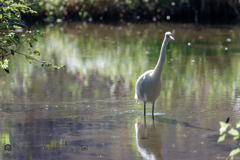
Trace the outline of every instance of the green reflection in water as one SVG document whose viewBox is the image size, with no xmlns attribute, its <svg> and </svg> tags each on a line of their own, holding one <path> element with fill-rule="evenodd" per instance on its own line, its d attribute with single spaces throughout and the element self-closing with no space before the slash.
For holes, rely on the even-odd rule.
<svg viewBox="0 0 240 160">
<path fill-rule="evenodd" d="M 171 97 L 176 94 L 189 104 L 190 97 L 195 96 L 196 100 L 195 104 L 201 102 L 201 98 L 205 98 L 207 108 L 211 107 L 219 97 L 228 95 L 230 100 L 232 97 L 232 87 L 239 77 L 236 71 L 239 67 L 238 43 L 237 31 L 233 30 L 210 28 L 205 28 L 190 26 L 186 27 L 179 25 L 167 25 L 128 25 L 122 26 L 100 25 L 89 25 L 81 30 L 78 29 L 79 24 L 70 24 L 66 26 L 57 26 L 42 28 L 46 33 L 46 37 L 34 45 L 38 46 L 41 50 L 43 54 L 43 60 L 46 59 L 58 65 L 64 64 L 68 67 L 64 74 L 56 71 L 55 74 L 60 75 L 59 79 L 52 79 L 53 83 L 58 80 L 69 91 L 76 97 L 72 101 L 83 99 L 76 95 L 84 93 L 83 87 L 95 87 L 89 81 L 93 75 L 97 82 L 101 84 L 108 83 L 106 79 L 109 79 L 110 96 L 114 99 L 116 90 L 119 89 L 120 95 L 129 92 L 133 93 L 136 79 L 142 73 L 147 70 L 154 68 L 158 58 L 164 32 L 168 30 L 173 31 L 176 41 L 169 43 L 168 48 L 167 57 L 162 77 L 163 81 L 163 88 L 161 94 L 161 106 L 171 109 L 172 104 Z M 30 65 L 27 63 L 17 62 L 13 61 L 12 66 L 13 74 L 21 74 L 23 81 L 22 83 L 18 78 L 3 80 L 8 85 L 3 85 L 1 96 L 2 100 L 6 99 L 5 95 L 8 94 L 8 99 L 12 98 L 10 89 L 19 88 L 26 86 L 34 87 L 33 92 L 38 93 L 40 97 L 46 90 L 35 87 L 31 81 L 33 73 L 38 72 L 37 77 L 41 79 L 41 82 L 51 81 L 47 74 L 52 74 L 46 69 L 41 69 L 39 65 Z M 91 98 L 100 99 L 108 96 L 103 96 L 102 88 L 96 88 L 91 91 Z M 71 75 L 78 80 L 74 83 L 68 81 Z M 123 82 L 124 86 L 122 90 L 118 88 L 118 82 Z M 23 92 L 27 93 L 27 88 L 23 87 Z M 227 37 L 231 39 L 231 43 L 226 41 Z M 22 52 L 26 51 L 27 46 L 24 46 Z M 179 92 L 174 92 L 177 86 Z M 239 87 L 237 82 L 235 88 Z"/>
</svg>

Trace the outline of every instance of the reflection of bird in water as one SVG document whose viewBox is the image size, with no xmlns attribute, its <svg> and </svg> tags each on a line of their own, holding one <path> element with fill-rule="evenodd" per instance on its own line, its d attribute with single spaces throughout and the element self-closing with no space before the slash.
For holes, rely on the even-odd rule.
<svg viewBox="0 0 240 160">
<path fill-rule="evenodd" d="M 146 103 L 148 103 L 152 104 L 152 117 L 154 114 L 154 107 L 156 99 L 159 97 L 161 89 L 161 75 L 163 68 L 166 56 L 166 47 L 169 41 L 175 39 L 170 35 L 172 35 L 171 32 L 166 32 L 165 35 L 162 45 L 160 53 L 160 56 L 157 63 L 156 67 L 152 70 L 147 71 L 141 75 L 138 79 L 136 83 L 135 90 L 135 98 L 137 101 L 138 102 L 144 102 L 144 116 L 146 113 Z"/>
<path fill-rule="evenodd" d="M 154 119 L 153 122 L 151 125 L 146 125 L 146 119 L 144 115 L 144 123 L 140 122 L 135 123 L 136 137 L 137 148 L 143 158 L 149 160 L 162 160 L 162 141 L 160 132 L 158 132 L 155 126 Z"/>
</svg>

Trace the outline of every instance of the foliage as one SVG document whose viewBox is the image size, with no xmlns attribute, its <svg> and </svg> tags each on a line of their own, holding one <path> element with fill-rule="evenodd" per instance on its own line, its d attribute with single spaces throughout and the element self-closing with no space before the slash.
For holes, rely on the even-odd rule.
<svg viewBox="0 0 240 160">
<path fill-rule="evenodd" d="M 31 9 L 31 3 L 25 0 L 19 0 L 19 2 L 15 2 L 12 0 L 0 0 L 0 7 L 1 5 L 0 12 L 0 57 L 2 61 L 0 63 L 0 67 L 6 71 L 8 73 L 9 73 L 8 66 L 9 59 L 7 59 L 7 57 L 12 55 L 13 57 L 16 53 L 25 56 L 27 61 L 30 63 L 33 61 L 36 61 L 42 64 L 42 66 L 46 66 L 51 68 L 60 69 L 64 69 L 65 65 L 59 66 L 54 66 L 47 62 L 41 62 L 34 57 L 39 56 L 40 56 L 41 52 L 33 48 L 33 42 L 37 42 L 39 36 L 43 38 L 44 34 L 45 33 L 39 30 L 33 31 L 28 31 L 28 29 L 24 35 L 23 31 L 24 31 L 23 27 L 27 27 L 24 23 L 21 17 L 21 13 L 25 14 L 26 13 L 37 13 L 37 12 Z M 23 43 L 28 43 L 29 45 L 29 49 L 28 47 L 29 52 L 30 53 L 26 54 L 19 52 L 19 45 Z"/>
<path fill-rule="evenodd" d="M 228 130 L 228 131 L 227 133 L 227 129 L 232 125 L 221 121 L 219 122 L 221 127 L 220 127 L 219 131 L 221 136 L 219 137 L 217 142 L 220 143 L 218 142 L 223 142 L 226 138 L 227 134 L 229 134 L 233 136 L 233 140 L 235 140 L 239 139 L 239 135 L 240 135 L 238 130 L 232 127 Z M 229 157 L 231 157 L 232 160 L 236 154 L 240 153 L 240 149 L 239 147 L 235 149 L 230 152 Z M 238 128 L 240 127 L 240 121 L 236 121 L 235 124 L 237 129 Z"/>
<path fill-rule="evenodd" d="M 162 21 L 180 22 L 187 23 L 185 22 L 198 23 L 229 23 L 237 20 L 240 16 L 239 9 L 240 11 L 240 4 L 236 1 L 220 0 L 222 1 L 202 0 L 197 0 L 193 1 L 185 0 L 174 0 L 169 1 L 163 0 L 113 0 L 109 1 L 103 0 L 34 0 L 32 1 L 37 4 L 33 6 L 34 10 L 38 11 L 37 18 L 49 22 L 75 21 L 103 22 L 118 22 L 122 23 L 127 22 L 164 22 Z M 29 18 L 36 22 L 36 18 L 29 16 L 25 18 Z"/>
</svg>

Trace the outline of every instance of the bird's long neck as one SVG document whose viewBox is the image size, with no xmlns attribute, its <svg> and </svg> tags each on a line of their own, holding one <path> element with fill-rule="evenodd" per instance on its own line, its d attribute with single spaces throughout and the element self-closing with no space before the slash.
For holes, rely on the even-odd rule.
<svg viewBox="0 0 240 160">
<path fill-rule="evenodd" d="M 155 68 L 154 69 L 152 76 L 154 79 L 160 79 L 161 77 L 162 72 L 164 64 L 166 57 L 166 47 L 168 43 L 168 42 L 165 38 L 164 41 L 163 41 L 160 53 L 160 58 L 159 56 L 158 62 Z"/>
</svg>

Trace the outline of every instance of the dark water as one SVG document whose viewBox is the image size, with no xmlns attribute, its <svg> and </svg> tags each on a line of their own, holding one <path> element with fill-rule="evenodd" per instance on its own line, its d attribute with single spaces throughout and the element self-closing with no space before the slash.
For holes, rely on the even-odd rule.
<svg viewBox="0 0 240 160">
<path fill-rule="evenodd" d="M 231 125 L 240 118 L 240 51 L 239 47 L 240 41 L 240 28 L 235 26 L 220 26 L 207 27 L 188 25 L 155 25 L 151 24 L 118 26 L 94 24 L 90 25 L 82 24 L 68 24 L 64 25 L 50 25 L 39 29 L 46 31 L 46 36 L 33 45 L 41 50 L 42 56 L 38 60 L 47 60 L 57 65 L 66 64 L 66 70 L 62 71 L 43 68 L 37 63 L 29 64 L 22 56 L 16 55 L 21 61 L 10 57 L 10 75 L 0 71 L 0 98 L 1 102 L 0 107 L 0 134 L 1 142 L 0 159 L 100 159 L 181 159 L 226 159 L 232 149 L 237 148 L 237 142 L 229 138 L 223 143 L 216 143 L 219 136 L 219 121 L 225 121 L 229 116 Z M 145 71 L 154 68 L 158 59 L 163 36 L 166 31 L 171 31 L 175 40 L 170 42 L 167 49 L 167 56 L 162 75 L 162 89 L 160 97 L 156 101 L 154 123 L 151 118 L 151 106 L 147 105 L 147 115 L 145 121 L 143 115 L 143 104 L 137 104 L 134 98 L 134 89 L 137 78 Z M 11 151 L 4 151 L 5 144 L 11 144 Z M 28 45 L 22 47 L 21 52 L 27 52 Z"/>
</svg>

